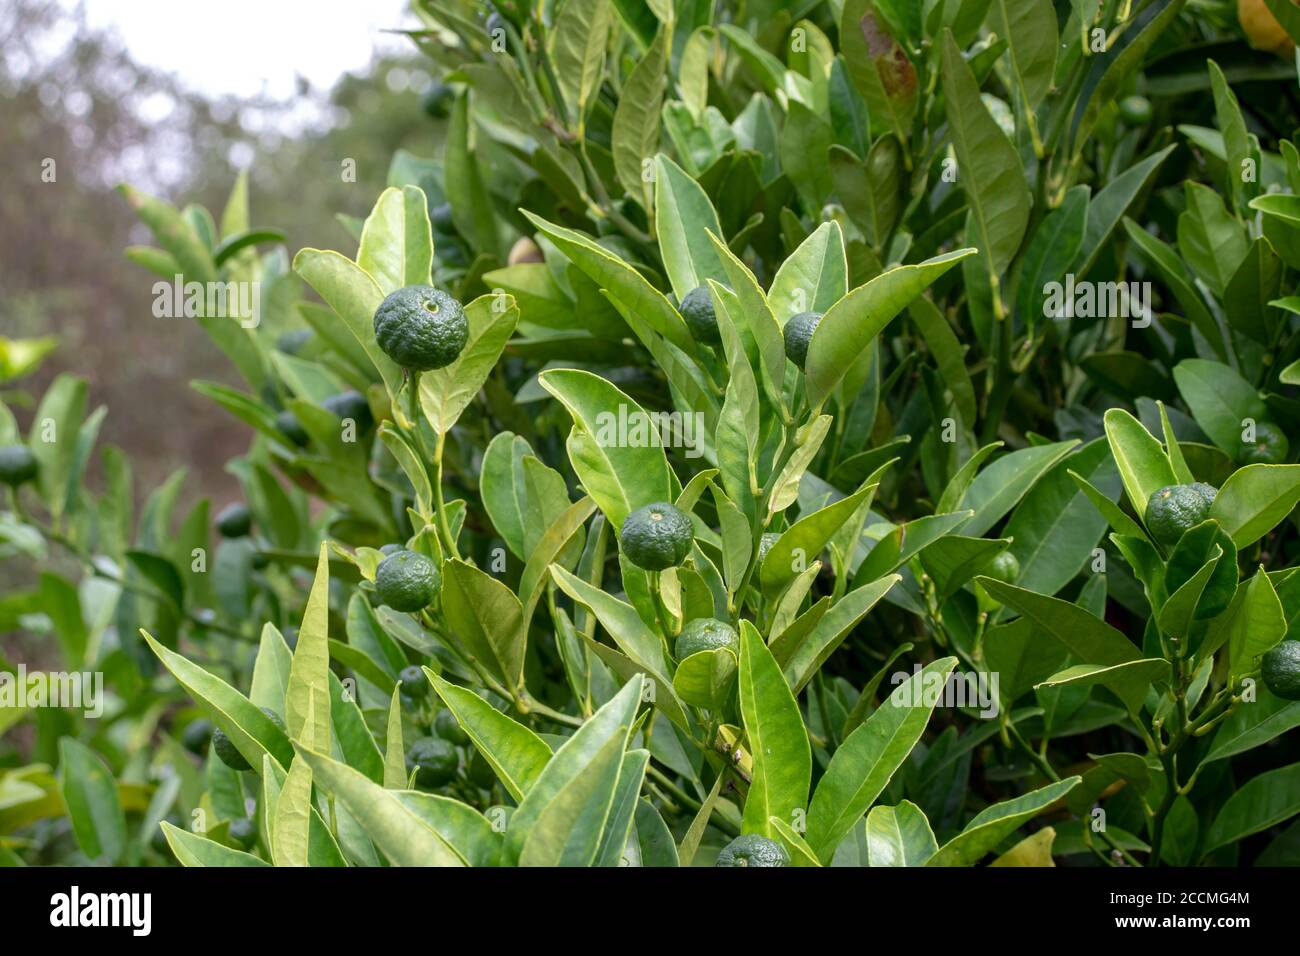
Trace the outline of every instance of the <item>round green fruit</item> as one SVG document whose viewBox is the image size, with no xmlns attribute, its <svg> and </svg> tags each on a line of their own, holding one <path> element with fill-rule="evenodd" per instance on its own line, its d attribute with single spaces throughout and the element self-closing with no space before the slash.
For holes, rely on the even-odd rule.
<svg viewBox="0 0 1300 956">
<path fill-rule="evenodd" d="M 302 349 L 315 336 L 312 329 L 296 329 L 287 331 L 278 336 L 276 343 L 276 349 L 286 354 L 297 355 Z"/>
<path fill-rule="evenodd" d="M 412 700 L 418 700 L 427 696 L 430 686 L 421 667 L 417 665 L 410 665 L 400 670 L 398 677 L 401 685 L 401 695 Z"/>
<path fill-rule="evenodd" d="M 1267 688 L 1277 697 L 1288 700 L 1300 700 L 1300 640 L 1283 640 L 1264 655 L 1262 663 L 1262 675 Z"/>
<path fill-rule="evenodd" d="M 1208 518 L 1210 503 L 1202 490 L 1191 485 L 1175 485 L 1164 487 L 1152 493 L 1146 505 L 1145 524 L 1156 540 L 1167 547 L 1174 546 L 1186 531 Z"/>
<path fill-rule="evenodd" d="M 734 628 L 726 622 L 711 618 L 698 618 L 688 622 L 677 637 L 674 648 L 675 656 L 679 662 L 696 653 L 723 648 L 727 648 L 738 654 L 739 636 Z"/>
<path fill-rule="evenodd" d="M 1144 125 L 1150 122 L 1152 115 L 1152 107 L 1150 101 L 1141 96 L 1133 95 L 1123 98 L 1118 104 L 1119 116 L 1124 124 L 1130 128 Z"/>
<path fill-rule="evenodd" d="M 310 437 L 295 414 L 291 411 L 286 410 L 281 412 L 276 416 L 275 423 L 278 430 L 294 445 L 301 448 L 307 446 L 310 442 Z"/>
<path fill-rule="evenodd" d="M 237 771 L 246 771 L 252 769 L 250 765 L 227 735 L 219 728 L 215 728 L 212 735 L 212 746 L 218 758 L 230 768 Z M 282 718 L 274 711 L 263 706 L 262 711 L 283 733 L 288 731 Z"/>
<path fill-rule="evenodd" d="M 396 553 L 405 550 L 405 545 L 398 543 L 389 543 L 381 546 L 380 551 L 383 555 L 388 556 Z"/>
<path fill-rule="evenodd" d="M 1193 482 L 1190 487 L 1194 488 L 1199 491 L 1209 504 L 1213 504 L 1217 496 L 1218 490 L 1212 485 L 1202 482 Z"/>
<path fill-rule="evenodd" d="M 681 564 L 690 552 L 694 535 L 689 515 L 669 503 L 660 502 L 643 506 L 627 516 L 621 528 L 620 539 L 623 553 L 632 564 L 646 571 L 661 571 Z"/>
<path fill-rule="evenodd" d="M 985 572 L 987 576 L 1004 583 L 1013 584 L 1018 578 L 1021 570 L 1018 559 L 1010 551 L 1004 550 L 995 555 Z"/>
<path fill-rule="evenodd" d="M 182 733 L 181 741 L 186 750 L 202 757 L 206 752 L 214 733 L 214 727 L 210 721 L 201 718 L 192 721 L 186 725 Z"/>
<path fill-rule="evenodd" d="M 787 357 L 800 369 L 804 369 L 811 339 L 822 318 L 822 313 L 812 312 L 803 312 L 794 316 L 787 321 L 784 327 L 784 344 Z"/>
<path fill-rule="evenodd" d="M 721 867 L 787 867 L 790 862 L 789 856 L 783 845 L 759 834 L 744 834 L 731 841 L 719 854 L 714 866 Z"/>
<path fill-rule="evenodd" d="M 374 329 L 378 343 L 382 350 L 401 367 L 417 371 L 425 371 L 443 368 L 456 360 L 468 341 L 469 325 L 462 305 L 447 293 L 426 284 L 401 288 L 386 297 L 374 315 Z"/>
<path fill-rule="evenodd" d="M 718 344 L 721 340 L 715 311 L 711 293 L 707 287 L 702 285 L 697 287 L 686 294 L 681 301 L 679 310 L 689 329 L 693 338 L 697 341 L 708 344 Z"/>
<path fill-rule="evenodd" d="M 376 591 L 381 603 L 397 611 L 418 612 L 432 603 L 440 585 L 440 571 L 433 560 L 418 552 L 403 550 L 386 557 L 377 567 L 375 578 Z"/>
<path fill-rule="evenodd" d="M 1272 422 L 1262 421 L 1255 424 L 1255 441 L 1251 443 L 1243 443 L 1243 452 L 1240 460 L 1242 464 L 1278 464 L 1286 462 L 1289 452 L 1289 442 L 1284 432 Z"/>
<path fill-rule="evenodd" d="M 250 533 L 252 525 L 252 514 L 249 508 L 244 504 L 236 502 L 229 505 L 218 514 L 216 521 L 218 532 L 225 538 L 238 538 L 246 536 Z"/>
<path fill-rule="evenodd" d="M 455 98 L 454 90 L 446 84 L 439 82 L 434 82 L 428 89 L 423 98 L 423 108 L 428 115 L 435 119 L 444 119 L 449 116 L 452 104 Z"/>
<path fill-rule="evenodd" d="M 367 432 L 374 421 L 368 401 L 357 391 L 350 390 L 325 398 L 321 406 L 342 420 L 349 419 L 353 421 L 360 432 Z"/>
<path fill-rule="evenodd" d="M 253 846 L 257 838 L 257 828 L 253 821 L 246 817 L 239 817 L 230 821 L 228 832 L 231 839 L 240 849 L 247 850 Z"/>
<path fill-rule="evenodd" d="M 455 717 L 449 709 L 441 709 L 436 716 L 433 728 L 436 735 L 449 742 L 456 745 L 465 745 L 469 743 L 469 738 Z"/>
<path fill-rule="evenodd" d="M 426 789 L 433 789 L 444 785 L 454 779 L 459 763 L 459 756 L 454 746 L 449 742 L 437 737 L 422 737 L 414 741 L 406 756 L 408 772 L 415 770 L 417 786 Z"/>
<path fill-rule="evenodd" d="M 0 447 L 0 482 L 14 488 L 35 479 L 39 471 L 39 463 L 28 446 L 19 444 Z"/>
</svg>

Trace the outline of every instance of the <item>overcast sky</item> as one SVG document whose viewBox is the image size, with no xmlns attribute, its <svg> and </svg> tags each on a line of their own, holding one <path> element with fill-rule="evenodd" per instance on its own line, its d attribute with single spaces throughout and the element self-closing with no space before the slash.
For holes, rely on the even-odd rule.
<svg viewBox="0 0 1300 956">
<path fill-rule="evenodd" d="M 381 31 L 415 25 L 407 0 L 218 0 L 82 0 L 91 26 L 115 29 L 137 62 L 176 74 L 185 86 L 210 96 L 232 95 L 242 97 L 264 94 L 281 99 L 293 96 L 296 76 L 306 77 L 318 91 L 329 88 L 342 73 L 366 66 L 377 48 L 384 50 L 411 50 L 409 39 Z"/>
</svg>

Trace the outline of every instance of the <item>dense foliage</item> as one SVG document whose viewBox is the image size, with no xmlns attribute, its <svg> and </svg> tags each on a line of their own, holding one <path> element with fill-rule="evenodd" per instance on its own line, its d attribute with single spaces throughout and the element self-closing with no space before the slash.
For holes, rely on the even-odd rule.
<svg viewBox="0 0 1300 956">
<path fill-rule="evenodd" d="M 1300 392 L 1300 162 L 1294 45 L 1300 13 L 1282 0 L 1240 4 L 1232 4 L 1170 0 L 850 0 L 791 4 L 594 0 L 484 5 L 440 0 L 416 4 L 426 28 L 410 34 L 442 76 L 426 105 L 447 131 L 441 159 L 396 154 L 386 189 L 340 251 L 304 248 L 289 260 L 275 232 L 254 227 L 242 178 L 220 216 L 121 189 L 157 242 L 129 256 L 168 288 L 227 289 L 226 308 L 196 318 L 245 385 L 192 384 L 253 431 L 247 453 L 228 464 L 245 496 L 217 517 L 207 501 L 175 514 L 181 476 L 152 491 L 136 516 L 129 462 L 94 445 L 103 410 L 88 414 L 85 383 L 60 376 L 37 404 L 24 437 L 8 404 L 0 408 L 0 445 L 17 445 L 0 542 L 8 561 L 64 550 L 85 564 L 80 582 L 43 572 L 35 589 L 0 599 L 1 625 L 47 632 L 69 670 L 104 675 L 103 716 L 41 706 L 0 708 L 0 731 L 36 726 L 29 761 L 0 750 L 0 857 L 8 861 L 287 865 L 1172 865 L 1300 863 L 1300 643 L 1300 464 Z M 16 379 L 40 358 L 10 340 L 0 370 Z M 258 315 L 233 307 L 251 287 Z M 98 455 L 102 487 L 84 481 Z"/>
</svg>

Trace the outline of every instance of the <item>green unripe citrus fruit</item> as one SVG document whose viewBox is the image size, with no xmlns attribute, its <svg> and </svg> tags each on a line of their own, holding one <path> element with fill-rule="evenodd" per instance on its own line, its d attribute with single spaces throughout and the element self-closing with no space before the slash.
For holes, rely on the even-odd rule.
<svg viewBox="0 0 1300 956">
<path fill-rule="evenodd" d="M 432 603 L 440 585 L 440 572 L 435 562 L 421 553 L 408 550 L 402 550 L 385 558 L 377 567 L 375 578 L 376 591 L 381 603 L 397 611 L 416 612 Z"/>
<path fill-rule="evenodd" d="M 439 82 L 435 82 L 428 89 L 423 98 L 423 108 L 430 117 L 437 119 L 444 119 L 449 115 L 452 103 L 455 98 L 454 90 L 446 84 Z"/>
<path fill-rule="evenodd" d="M 789 856 L 783 845 L 764 836 L 750 833 L 739 836 L 730 843 L 720 852 L 715 864 L 718 867 L 787 867 L 790 862 Z"/>
<path fill-rule="evenodd" d="M 1119 115 L 1123 123 L 1129 127 L 1137 127 L 1149 123 L 1152 116 L 1152 110 L 1151 103 L 1145 97 L 1134 95 L 1123 98 L 1118 104 Z"/>
<path fill-rule="evenodd" d="M 246 850 L 253 846 L 257 838 L 257 828 L 253 821 L 246 817 L 239 817 L 230 821 L 228 832 L 231 839 L 239 848 Z"/>
<path fill-rule="evenodd" d="M 406 756 L 408 772 L 416 771 L 416 783 L 420 788 L 433 789 L 446 784 L 454 778 L 459 764 L 459 757 L 454 746 L 447 741 L 436 737 L 422 737 L 414 741 Z"/>
<path fill-rule="evenodd" d="M 39 463 L 28 446 L 19 444 L 0 447 L 0 482 L 15 488 L 35 479 L 39 470 Z"/>
<path fill-rule="evenodd" d="M 444 367 L 455 361 L 468 341 L 469 324 L 461 304 L 447 293 L 426 284 L 401 288 L 386 297 L 374 315 L 374 328 L 380 348 L 401 367 L 412 370 L 425 371 Z"/>
<path fill-rule="evenodd" d="M 357 391 L 350 390 L 326 398 L 322 403 L 323 407 L 341 419 L 350 419 L 355 422 L 358 431 L 363 432 L 368 431 L 374 420 L 367 400 Z"/>
<path fill-rule="evenodd" d="M 212 735 L 212 742 L 213 748 L 218 758 L 230 768 L 237 771 L 244 771 L 252 769 L 241 753 L 230 739 L 220 728 L 215 728 Z M 282 718 L 276 712 L 269 708 L 263 707 L 262 711 L 283 733 L 288 731 Z"/>
<path fill-rule="evenodd" d="M 805 367 L 808 349 L 813 335 L 822 318 L 822 313 L 812 312 L 802 312 L 790 318 L 784 326 L 784 344 L 787 357 L 801 370 Z"/>
<path fill-rule="evenodd" d="M 381 546 L 380 550 L 383 555 L 388 556 L 406 549 L 404 545 L 399 543 L 389 543 Z"/>
<path fill-rule="evenodd" d="M 286 410 L 281 412 L 276 416 L 275 423 L 278 430 L 294 445 L 298 447 L 306 447 L 310 442 L 310 437 L 295 414 L 291 411 Z"/>
<path fill-rule="evenodd" d="M 1262 421 L 1255 424 L 1255 441 L 1251 443 L 1243 443 L 1243 450 L 1240 460 L 1243 464 L 1277 464 L 1286 462 L 1289 452 L 1289 442 L 1284 432 L 1271 422 Z"/>
<path fill-rule="evenodd" d="M 248 535 L 252 525 L 252 515 L 250 510 L 245 504 L 236 502 L 229 505 L 218 514 L 216 521 L 218 531 L 224 538 L 240 538 Z"/>
<path fill-rule="evenodd" d="M 436 735 L 453 744 L 464 745 L 469 743 L 469 738 L 455 717 L 449 709 L 441 709 L 436 716 L 433 729 Z"/>
<path fill-rule="evenodd" d="M 214 728 L 211 722 L 205 719 L 196 719 L 187 724 L 182 732 L 181 741 L 186 750 L 200 756 L 205 754 L 214 733 Z"/>
<path fill-rule="evenodd" d="M 689 329 L 693 338 L 697 341 L 708 344 L 718 344 L 721 340 L 714 305 L 710 291 L 706 286 L 701 285 L 687 293 L 680 302 L 679 310 Z"/>
<path fill-rule="evenodd" d="M 1190 487 L 1194 488 L 1200 492 L 1209 504 L 1213 504 L 1219 490 L 1212 485 L 1202 482 L 1193 482 Z"/>
<path fill-rule="evenodd" d="M 677 637 L 674 648 L 675 658 L 680 661 L 696 653 L 723 648 L 727 648 L 738 653 L 739 636 L 734 628 L 726 622 L 711 618 L 698 618 L 688 622 Z"/>
<path fill-rule="evenodd" d="M 1021 568 L 1018 559 L 1009 550 L 1004 550 L 995 555 L 985 572 L 986 575 L 1001 582 L 1011 584 L 1015 582 L 1019 576 Z"/>
<path fill-rule="evenodd" d="M 315 335 L 312 329 L 293 329 L 285 332 L 278 336 L 276 343 L 276 349 L 286 354 L 297 355 L 301 350 Z"/>
<path fill-rule="evenodd" d="M 681 564 L 690 552 L 694 534 L 690 517 L 670 503 L 660 502 L 644 506 L 629 514 L 622 525 L 620 536 L 623 553 L 632 564 L 646 571 L 661 571 Z"/>
<path fill-rule="evenodd" d="M 1264 655 L 1262 663 L 1262 676 L 1267 687 L 1275 696 L 1288 700 L 1300 700 L 1300 640 L 1289 639 L 1279 643 Z"/>
<path fill-rule="evenodd" d="M 1164 487 L 1152 493 L 1147 503 L 1145 521 L 1147 528 L 1158 542 L 1168 547 L 1174 546 L 1185 532 L 1206 519 L 1210 506 L 1203 491 L 1191 485 L 1174 485 Z"/>
<path fill-rule="evenodd" d="M 410 665 L 400 670 L 399 675 L 401 695 L 412 700 L 418 700 L 426 697 L 431 688 L 423 672 L 422 668 L 417 665 Z"/>
</svg>

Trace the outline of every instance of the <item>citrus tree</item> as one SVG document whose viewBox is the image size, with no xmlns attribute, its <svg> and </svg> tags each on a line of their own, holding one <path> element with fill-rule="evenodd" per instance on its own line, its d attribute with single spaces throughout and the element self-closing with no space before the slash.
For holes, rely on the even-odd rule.
<svg viewBox="0 0 1300 956">
<path fill-rule="evenodd" d="M 40 743 L 32 761 L 0 776 L 0 829 L 7 857 L 217 865 L 1105 865 L 1297 863 L 1300 695 L 1296 432 L 1300 186 L 1291 60 L 1273 55 L 1300 20 L 1283 2 L 1251 8 L 1281 31 L 1268 42 L 1226 5 L 1022 0 L 724 5 L 567 0 L 555 5 L 419 2 L 413 37 L 442 75 L 425 104 L 447 135 L 441 158 L 398 154 L 369 216 L 290 258 L 276 232 L 252 226 L 242 178 L 220 217 L 122 189 L 157 241 L 127 254 L 165 283 L 257 290 L 258 313 L 196 316 L 244 386 L 193 385 L 253 431 L 247 453 L 229 464 L 244 500 L 174 516 L 180 476 L 155 491 L 132 522 L 129 469 L 119 452 L 103 449 L 104 490 L 84 487 L 101 413 L 86 414 L 85 383 L 59 378 L 34 411 L 25 442 L 11 413 L 0 424 L 0 474 L 11 487 L 3 539 L 16 555 L 61 549 L 85 569 L 80 584 L 50 573 L 0 610 L 56 636 L 67 668 L 104 671 L 110 686 L 103 718 L 32 708 Z"/>
</svg>

